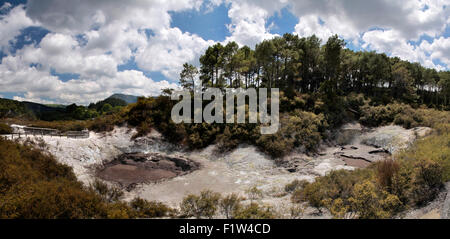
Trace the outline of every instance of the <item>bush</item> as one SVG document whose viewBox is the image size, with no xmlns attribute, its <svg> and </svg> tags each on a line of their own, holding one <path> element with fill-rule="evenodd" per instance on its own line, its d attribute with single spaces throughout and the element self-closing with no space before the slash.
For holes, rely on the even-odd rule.
<svg viewBox="0 0 450 239">
<path fill-rule="evenodd" d="M 107 205 L 107 216 L 105 216 L 109 219 L 126 219 L 133 218 L 136 213 L 134 212 L 133 211 L 127 203 L 123 202 L 116 202 Z"/>
<path fill-rule="evenodd" d="M 443 169 L 439 163 L 428 160 L 419 160 L 416 164 L 416 170 L 415 174 L 414 187 L 413 191 L 416 204 L 421 205 L 427 202 L 432 200 L 436 197 L 440 190 L 443 184 Z"/>
<path fill-rule="evenodd" d="M 345 201 L 340 198 L 336 198 L 338 199 L 330 200 L 326 200 L 326 203 L 327 207 L 330 211 L 330 212 L 333 216 L 335 218 L 343 219 L 350 211 L 350 206 L 344 202 Z"/>
<path fill-rule="evenodd" d="M 303 217 L 305 210 L 305 209 L 302 205 L 296 204 L 295 204 L 291 206 L 289 210 L 291 220 L 292 219 L 301 219 Z"/>
<path fill-rule="evenodd" d="M 48 219 L 67 218 L 100 218 L 106 216 L 106 208 L 104 203 L 100 197 L 94 193 L 84 191 L 80 183 L 71 181 L 66 179 L 60 179 L 56 180 L 46 181 L 43 180 L 32 183 L 20 183 L 13 186 L 6 194 L 2 195 L 0 203 L 0 217 L 5 218 L 44 218 Z"/>
<path fill-rule="evenodd" d="M 181 213 L 185 215 L 183 216 L 190 217 L 200 218 L 204 217 L 211 218 L 215 215 L 220 198 L 220 194 L 213 192 L 209 190 L 205 190 L 200 193 L 200 195 L 196 195 L 190 194 L 184 198 L 180 205 Z"/>
<path fill-rule="evenodd" d="M 233 214 L 234 219 L 272 219 L 276 218 L 276 215 L 271 207 L 262 207 L 257 204 L 252 202 L 249 205 L 241 207 L 239 209 L 235 211 L 234 216 Z"/>
<path fill-rule="evenodd" d="M 280 157 L 290 152 L 296 148 L 302 149 L 306 152 L 315 152 L 323 137 L 322 134 L 328 126 L 324 116 L 321 114 L 317 115 L 313 113 L 301 111 L 295 111 L 289 115 L 280 115 L 280 121 L 281 127 L 277 133 L 270 135 L 261 135 L 259 139 L 256 142 L 260 149 L 273 157 Z"/>
<path fill-rule="evenodd" d="M 413 200 L 411 194 L 412 196 L 412 191 L 411 191 L 413 186 L 412 183 L 414 175 L 413 170 L 414 169 L 407 164 L 402 162 L 401 164 L 400 162 L 399 168 L 397 172 L 393 174 L 391 181 L 391 186 L 390 184 L 389 192 L 397 196 L 402 203 L 406 206 L 407 205 Z"/>
<path fill-rule="evenodd" d="M 402 126 L 406 128 L 412 128 L 420 126 L 435 127 L 439 124 L 450 123 L 450 112 L 446 111 L 440 111 L 433 109 L 423 108 L 413 109 L 410 105 L 404 104 L 392 103 L 392 104 L 376 106 L 364 105 L 361 109 L 361 113 L 360 122 L 368 126 L 374 126 L 374 127 L 391 123 Z"/>
<path fill-rule="evenodd" d="M 11 134 L 12 132 L 12 130 L 9 125 L 8 125 L 1 123 L 0 124 L 0 134 Z"/>
<path fill-rule="evenodd" d="M 172 212 L 172 210 L 161 202 L 158 202 L 148 201 L 138 197 L 138 198 L 133 199 L 130 203 L 130 207 L 134 210 L 135 216 L 135 217 L 140 218 L 146 218 L 163 217 L 167 215 L 168 213 Z"/>
<path fill-rule="evenodd" d="M 381 192 L 377 190 L 375 184 L 368 180 L 364 181 L 364 182 L 356 184 L 352 192 L 352 196 L 349 198 L 350 206 L 351 210 L 357 213 L 359 219 L 369 219 L 388 218 L 395 214 L 394 213 L 398 211 L 402 204 L 401 203 L 397 196 L 381 191 Z"/>
<path fill-rule="evenodd" d="M 122 190 L 116 187 L 110 187 L 105 183 L 104 183 L 99 180 L 95 180 L 90 186 L 92 190 L 96 192 L 101 196 L 102 196 L 103 200 L 109 202 L 116 202 L 120 200 L 120 199 L 123 195 L 124 194 Z"/>
<path fill-rule="evenodd" d="M 6 140 L 0 138 L 0 218 L 101 218 L 164 217 L 170 208 L 160 203 L 148 202 L 141 199 L 134 199 L 130 205 L 119 201 L 122 193 L 119 189 L 110 187 L 98 181 L 93 183 L 89 188 L 83 187 L 82 183 L 78 182 L 71 168 L 57 162 L 52 156 L 42 153 L 39 149 Z"/>
<path fill-rule="evenodd" d="M 235 212 L 237 210 L 241 207 L 241 201 L 242 199 L 237 195 L 233 193 L 221 199 L 219 204 L 222 214 L 228 219 L 232 219 Z"/>
<path fill-rule="evenodd" d="M 423 139 L 418 139 L 410 149 L 399 153 L 396 157 L 397 160 L 405 161 L 405 164 L 412 164 L 418 160 L 422 160 L 431 161 L 438 163 L 442 168 L 442 173 L 443 181 L 450 181 L 450 145 L 447 143 L 450 142 L 450 124 L 436 124 L 436 128 L 435 133 Z M 418 165 L 411 165 L 408 167 L 414 167 Z"/>
<path fill-rule="evenodd" d="M 434 134 L 425 138 L 416 141 L 410 148 L 395 155 L 396 161 L 388 160 L 376 164 L 365 169 L 350 171 L 340 170 L 331 172 L 325 176 L 319 177 L 312 183 L 307 183 L 302 187 L 296 189 L 292 195 L 292 201 L 296 203 L 307 201 L 310 205 L 320 209 L 325 207 L 337 218 L 348 217 L 345 215 L 353 215 L 360 218 L 388 218 L 410 206 L 421 205 L 434 199 L 439 192 L 444 182 L 448 181 L 450 173 L 450 138 L 449 134 L 450 128 L 449 124 L 436 124 L 437 128 Z"/>
<path fill-rule="evenodd" d="M 387 190 L 387 191 L 392 192 L 392 188 L 394 177 L 398 172 L 400 167 L 399 163 L 398 163 L 391 159 L 387 159 L 377 164 L 377 172 L 376 177 L 377 175 L 377 181 L 379 185 Z"/>
<path fill-rule="evenodd" d="M 369 179 L 373 177 L 373 172 L 369 169 L 358 169 L 353 171 L 341 170 L 332 171 L 325 176 L 316 178 L 315 182 L 311 183 L 307 183 L 301 190 L 293 194 L 293 201 L 309 201 L 311 205 L 319 209 L 325 206 L 324 200 L 329 199 L 333 199 L 341 198 L 346 201 L 351 195 L 354 185 L 359 182 Z"/>
<path fill-rule="evenodd" d="M 374 106 L 366 105 L 361 108 L 361 113 L 360 122 L 365 125 L 375 127 L 388 124 L 394 121 L 395 117 L 399 114 L 406 109 L 412 108 L 408 105 L 402 104 L 389 104 L 387 105 Z"/>
<path fill-rule="evenodd" d="M 299 180 L 295 179 L 290 183 L 286 185 L 285 186 L 285 192 L 290 193 L 294 192 L 295 191 L 304 187 L 308 182 L 304 180 Z"/>
<path fill-rule="evenodd" d="M 262 197 L 263 196 L 263 192 L 255 186 L 253 187 L 252 187 L 246 190 L 246 194 L 247 192 L 248 197 L 251 201 L 256 200 Z"/>
</svg>

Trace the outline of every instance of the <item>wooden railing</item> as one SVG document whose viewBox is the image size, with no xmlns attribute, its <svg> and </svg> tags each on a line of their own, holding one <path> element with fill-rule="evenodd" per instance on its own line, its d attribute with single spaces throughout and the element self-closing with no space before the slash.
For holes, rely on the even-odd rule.
<svg viewBox="0 0 450 239">
<path fill-rule="evenodd" d="M 7 135 L 3 135 L 3 137 L 7 139 L 10 138 L 12 139 L 17 138 L 32 136 L 44 136 L 57 137 L 78 138 L 89 138 L 89 132 L 88 130 L 78 131 L 74 131 L 60 132 L 59 130 L 46 128 L 24 127 L 21 128 L 13 129 L 13 133 Z"/>
</svg>

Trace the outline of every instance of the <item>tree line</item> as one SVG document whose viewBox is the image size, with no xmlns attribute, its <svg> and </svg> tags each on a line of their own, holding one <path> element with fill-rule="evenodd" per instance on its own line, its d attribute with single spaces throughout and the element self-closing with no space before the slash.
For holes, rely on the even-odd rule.
<svg viewBox="0 0 450 239">
<path fill-rule="evenodd" d="M 230 42 L 225 45 L 218 43 L 206 49 L 205 53 L 200 58 L 200 69 L 191 64 L 185 63 L 180 76 L 180 84 L 185 88 L 191 89 L 195 86 L 197 77 L 201 80 L 203 86 L 222 88 L 247 88 L 251 87 L 280 88 L 288 97 L 298 93 L 322 93 L 329 97 L 346 95 L 352 92 L 361 93 L 374 98 L 378 101 L 385 104 L 396 100 L 411 104 L 415 103 L 438 107 L 448 107 L 450 99 L 450 72 L 426 68 L 417 63 L 408 62 L 396 57 L 390 57 L 383 53 L 370 52 L 366 51 L 356 52 L 345 48 L 345 42 L 336 35 L 329 38 L 324 45 L 316 35 L 301 38 L 296 35 L 286 33 L 281 37 L 265 40 L 256 45 L 255 49 L 245 46 L 240 47 L 236 42 Z"/>
</svg>

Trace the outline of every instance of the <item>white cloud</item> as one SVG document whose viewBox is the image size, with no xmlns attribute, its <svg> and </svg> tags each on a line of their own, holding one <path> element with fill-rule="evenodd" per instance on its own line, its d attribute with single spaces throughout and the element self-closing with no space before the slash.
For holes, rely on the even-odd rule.
<svg viewBox="0 0 450 239">
<path fill-rule="evenodd" d="M 140 95 L 156 95 L 164 88 L 177 88 L 176 84 L 165 81 L 155 82 L 138 70 L 117 71 L 117 66 L 125 63 L 134 57 L 142 69 L 160 71 L 171 80 L 176 80 L 181 66 L 186 61 L 195 61 L 203 50 L 213 42 L 204 40 L 198 36 L 182 32 L 178 29 L 170 27 L 170 16 L 167 11 L 177 11 L 191 8 L 199 9 L 201 2 L 197 0 L 165 1 L 93 1 L 29 0 L 26 9 L 22 6 L 14 8 L 1 22 L 1 43 L 9 41 L 19 34 L 21 29 L 34 22 L 51 31 L 41 40 L 39 46 L 29 45 L 3 58 L 0 67 L 0 92 L 10 92 L 23 93 L 23 96 L 15 99 L 48 102 L 47 98 L 59 103 L 87 103 L 97 101 L 117 92 Z M 50 74 L 51 70 L 61 73 L 79 74 L 79 79 L 70 80 L 65 82 Z M 156 34 L 148 39 L 144 29 L 150 29 Z M 11 25 L 13 19 L 23 20 Z"/>
<path fill-rule="evenodd" d="M 58 79 L 58 77 L 50 75 L 48 71 L 45 71 L 35 67 L 29 67 L 25 64 L 18 63 L 15 58 L 9 56 L 4 59 L 5 63 L 0 65 L 0 88 L 5 92 L 23 92 L 25 96 L 20 98 L 20 100 L 25 100 L 50 103 L 70 103 L 75 102 L 85 104 L 103 99 L 114 93 L 121 92 L 129 94 L 150 96 L 148 95 L 156 95 L 160 93 L 161 89 L 168 88 L 178 88 L 176 84 L 165 81 L 156 82 L 145 76 L 142 72 L 134 70 L 129 70 L 116 73 L 114 77 L 104 76 L 98 78 L 80 77 L 80 79 L 64 82 Z M 52 99 L 50 100 L 41 100 L 43 99 Z"/>
<path fill-rule="evenodd" d="M 17 92 L 25 94 L 20 99 L 36 100 L 42 102 L 53 100 L 59 103 L 87 103 L 96 101 L 118 92 L 141 95 L 157 95 L 161 89 L 178 87 L 175 83 L 184 62 L 198 63 L 198 58 L 213 41 L 207 41 L 194 34 L 183 32 L 179 29 L 171 27 L 169 11 L 198 10 L 203 5 L 203 0 L 138 0 L 130 1 L 112 0 L 80 1 L 62 0 L 29 0 L 25 9 L 22 5 L 11 8 L 11 4 L 4 4 L 0 9 L 8 14 L 0 16 L 0 47 L 8 56 L 4 57 L 0 66 L 0 92 Z M 224 2 L 229 8 L 228 13 L 231 23 L 228 27 L 231 35 L 222 42 L 236 41 L 241 45 L 248 45 L 252 47 L 257 43 L 277 35 L 269 33 L 271 26 L 267 26 L 268 18 L 286 6 L 299 20 L 293 31 L 301 36 L 318 35 L 323 41 L 333 34 L 337 34 L 364 48 L 387 53 L 407 60 L 420 62 L 426 66 L 440 69 L 444 67 L 434 64 L 432 60 L 439 60 L 448 67 L 450 63 L 450 39 L 441 35 L 450 22 L 450 8 L 448 0 L 418 0 L 398 1 L 378 0 L 370 1 L 348 0 L 337 1 L 321 0 L 308 1 L 268 0 L 255 1 L 245 0 L 213 0 L 205 3 L 206 13 Z M 28 45 L 13 54 L 9 53 L 8 46 L 20 33 L 21 29 L 32 25 L 41 26 L 51 31 L 41 41 L 39 45 Z M 126 63 L 133 58 L 140 69 L 160 72 L 170 80 L 155 82 L 138 70 L 117 71 L 117 66 Z M 65 82 L 50 74 L 51 68 L 58 73 L 68 73 L 79 74 L 79 79 L 70 80 Z M 431 42 L 423 41 L 416 45 L 409 43 L 418 40 L 424 33 L 435 39 Z M 149 29 L 153 32 L 149 37 L 145 32 Z"/>
<path fill-rule="evenodd" d="M 27 6 L 27 16 L 40 22 L 49 30 L 59 32 L 82 33 L 93 29 L 98 28 L 118 22 L 127 24 L 133 28 L 138 28 L 160 29 L 169 27 L 170 23 L 170 15 L 166 12 L 170 10 L 177 11 L 200 7 L 202 1 L 194 0 L 153 0 L 149 1 L 141 0 L 124 1 L 120 0 L 98 0 L 94 1 L 88 0 L 81 0 L 77 1 L 69 0 L 29 0 Z"/>
<path fill-rule="evenodd" d="M 324 42 L 325 41 L 331 36 L 333 35 L 333 31 L 326 26 L 320 24 L 319 19 L 317 16 L 310 15 L 310 16 L 301 17 L 298 24 L 295 27 L 295 33 L 302 37 L 308 37 L 314 34 Z"/>
<path fill-rule="evenodd" d="M 196 62 L 200 56 L 208 46 L 212 45 L 214 42 L 210 40 L 206 41 L 198 36 L 187 33 L 183 33 L 177 28 L 171 28 L 169 29 L 165 29 L 155 32 L 155 35 L 149 39 L 149 43 L 146 48 L 136 54 L 136 61 L 139 67 L 149 71 L 159 71 L 171 80 L 177 80 L 183 63 L 188 62 Z"/>
<path fill-rule="evenodd" d="M 438 59 L 447 65 L 447 68 L 449 64 L 450 44 L 450 39 L 441 37 L 441 38 L 434 40 L 431 45 L 427 41 L 423 41 L 419 46 L 415 46 L 408 42 L 406 39 L 402 38 L 400 33 L 394 30 L 375 30 L 364 33 L 362 40 L 364 41 L 363 48 L 374 50 L 378 52 L 388 52 L 390 55 L 399 57 L 402 59 L 414 62 L 419 62 L 426 67 L 434 68 L 442 71 L 444 67 L 433 63 L 433 59 Z"/>
<path fill-rule="evenodd" d="M 262 1 L 258 2 L 246 1 L 231 1 L 231 3 L 228 15 L 231 20 L 231 24 L 228 26 L 231 36 L 226 38 L 225 42 L 234 41 L 241 45 L 246 45 L 253 47 L 258 43 L 265 39 L 273 38 L 275 35 L 270 33 L 266 26 L 267 18 L 275 12 L 281 9 L 284 4 L 276 1 Z"/>
<path fill-rule="evenodd" d="M 7 15 L 0 15 L 0 50 L 8 52 L 9 50 L 9 42 L 13 40 L 16 36 L 20 34 L 20 30 L 26 27 L 33 25 L 33 21 L 26 16 L 24 6 L 22 5 L 18 5 L 10 10 Z M 1 10 L 6 10 L 11 8 L 11 4 L 7 3 L 3 3 L 5 4 L 1 6 Z"/>
<path fill-rule="evenodd" d="M 431 36 L 436 36 L 442 33 L 450 12 L 449 8 L 442 8 L 449 2 L 439 0 L 435 1 L 410 0 L 406 1 L 392 1 L 382 0 L 364 1 L 354 0 L 334 1 L 319 0 L 315 1 L 293 1 L 292 4 L 294 13 L 301 19 L 302 17 L 311 16 L 319 17 L 324 21 L 324 25 L 338 34 L 347 38 L 351 38 L 358 37 L 359 34 L 374 28 L 395 29 L 402 38 L 411 39 L 417 39 L 423 34 L 427 34 Z M 429 8 L 423 11 L 425 5 Z"/>
<path fill-rule="evenodd" d="M 434 40 L 431 44 L 426 41 L 423 41 L 420 46 L 420 50 L 421 49 L 429 54 L 431 59 L 438 59 L 448 67 L 450 64 L 450 38 L 447 38 L 441 37 L 439 38 Z"/>
<path fill-rule="evenodd" d="M 446 26 L 449 22 L 450 8 L 448 1 L 438 0 L 423 0 L 389 1 L 385 0 L 363 1 L 354 0 L 334 1 L 318 0 L 316 1 L 292 1 L 292 12 L 299 17 L 299 22 L 295 28 L 295 33 L 304 36 L 315 34 L 324 41 L 332 34 L 337 34 L 347 40 L 352 41 L 354 45 L 358 46 L 362 43 L 363 48 L 387 53 L 393 56 L 397 56 L 407 60 L 420 62 L 427 67 L 442 69 L 442 67 L 433 63 L 432 59 L 439 59 L 443 62 L 448 62 L 444 48 L 448 46 L 440 42 L 436 42 L 435 51 L 431 57 L 422 48 L 409 43 L 413 41 L 418 41 L 421 36 L 426 35 L 433 37 L 440 37 L 444 32 Z"/>
</svg>

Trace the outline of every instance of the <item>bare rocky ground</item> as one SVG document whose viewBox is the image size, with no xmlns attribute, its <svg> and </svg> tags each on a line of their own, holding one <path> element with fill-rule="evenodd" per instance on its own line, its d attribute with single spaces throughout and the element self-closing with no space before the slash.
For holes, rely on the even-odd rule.
<svg viewBox="0 0 450 239">
<path fill-rule="evenodd" d="M 199 151 L 188 152 L 177 146 L 165 142 L 159 133 L 154 132 L 145 137 L 138 138 L 133 140 L 134 130 L 123 127 L 105 134 L 92 133 L 88 139 L 70 139 L 45 136 L 41 137 L 46 144 L 48 152 L 54 155 L 58 161 L 73 167 L 75 173 L 82 182 L 88 183 L 95 179 L 98 172 L 116 166 L 115 170 L 111 170 L 106 174 L 111 178 L 103 177 L 112 183 L 133 184 L 134 187 L 125 193 L 125 200 L 130 200 L 137 196 L 150 200 L 160 201 L 176 208 L 186 195 L 192 193 L 196 194 L 203 190 L 208 189 L 224 194 L 236 193 L 246 197 L 248 189 L 255 187 L 262 191 L 262 196 L 258 201 L 265 205 L 271 206 L 277 211 L 281 213 L 280 217 L 289 217 L 291 206 L 290 195 L 284 191 L 285 185 L 296 179 L 301 180 L 313 181 L 316 176 L 324 175 L 332 170 L 337 170 L 341 169 L 352 170 L 359 167 L 365 167 L 371 163 L 381 160 L 392 153 L 407 147 L 417 138 L 427 135 L 431 129 L 425 128 L 418 128 L 407 130 L 398 126 L 386 126 L 373 129 L 365 128 L 356 123 L 344 125 L 336 134 L 333 142 L 323 146 L 318 155 L 310 156 L 301 153 L 295 152 L 281 159 L 273 160 L 259 151 L 254 146 L 242 145 L 227 154 L 217 154 L 214 145 Z M 178 170 L 174 165 L 161 167 L 151 163 L 147 166 L 134 163 L 117 163 L 123 153 L 157 154 L 161 157 L 188 159 L 201 166 L 188 171 Z M 136 178 L 128 178 L 121 182 L 110 176 L 117 172 L 122 173 L 127 171 L 138 172 L 145 180 L 140 177 Z M 306 207 L 302 218 L 330 218 L 328 214 L 318 214 L 315 209 Z M 404 217 L 414 217 L 421 214 L 412 212 Z M 157 172 L 157 177 L 151 174 Z M 443 204 L 435 208 L 441 208 Z"/>
</svg>

